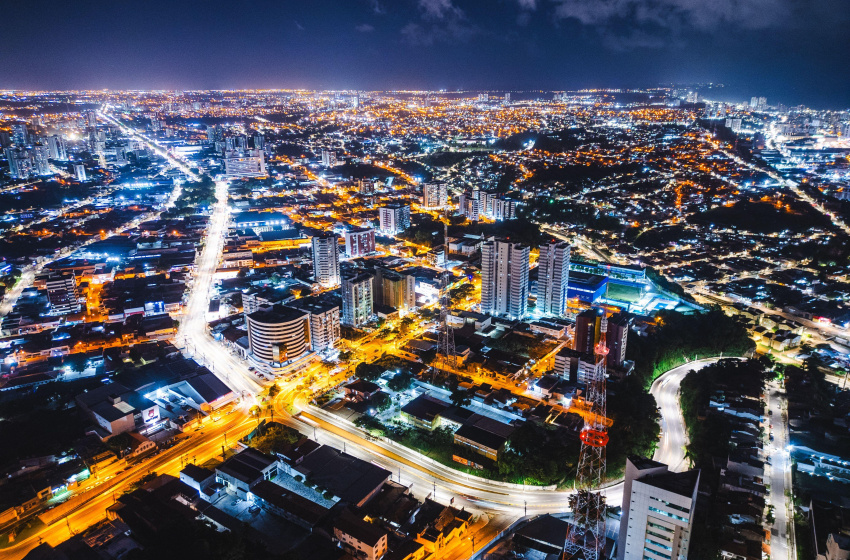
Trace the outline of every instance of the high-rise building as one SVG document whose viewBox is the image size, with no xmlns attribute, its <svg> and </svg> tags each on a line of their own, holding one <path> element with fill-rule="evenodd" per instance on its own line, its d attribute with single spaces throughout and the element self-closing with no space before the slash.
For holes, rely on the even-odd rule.
<svg viewBox="0 0 850 560">
<path fill-rule="evenodd" d="M 325 352 L 338 346 L 340 339 L 340 306 L 334 302 L 315 297 L 305 297 L 294 301 L 288 306 L 310 313 L 310 336 L 313 351 L 319 353 Z"/>
<path fill-rule="evenodd" d="M 459 213 L 471 221 L 479 221 L 481 212 L 479 197 L 479 191 L 475 190 L 470 193 L 461 194 L 459 198 Z"/>
<path fill-rule="evenodd" d="M 767 101 L 765 97 L 759 97 L 753 96 L 750 101 L 750 108 L 754 111 L 762 111 L 766 109 L 767 105 Z"/>
<path fill-rule="evenodd" d="M 87 122 L 87 126 L 92 128 L 96 128 L 97 124 L 97 116 L 95 112 L 91 111 L 86 114 Z"/>
<path fill-rule="evenodd" d="M 607 358 L 607 367 L 622 367 L 626 357 L 627 338 L 633 317 L 626 313 L 622 312 L 613 315 L 607 322 L 606 340 L 609 351 Z"/>
<path fill-rule="evenodd" d="M 373 288 L 373 299 L 376 304 L 395 308 L 404 314 L 416 309 L 415 275 L 408 274 L 403 271 L 393 271 L 377 266 L 374 271 Z"/>
<path fill-rule="evenodd" d="M 0 131 L 0 147 L 5 148 L 12 146 L 12 137 L 8 132 L 4 131 Z"/>
<path fill-rule="evenodd" d="M 738 118 L 727 118 L 725 124 L 726 127 L 731 129 L 734 132 L 740 132 L 742 125 L 742 119 Z"/>
<path fill-rule="evenodd" d="M 8 163 L 10 176 L 15 179 L 23 179 L 29 177 L 33 171 L 32 159 L 25 149 L 13 148 L 7 148 L 4 150 Z"/>
<path fill-rule="evenodd" d="M 332 150 L 322 150 L 322 165 L 326 167 L 332 167 L 337 165 L 338 163 L 337 153 Z"/>
<path fill-rule="evenodd" d="M 289 307 L 276 305 L 269 308 L 265 308 L 246 315 L 246 319 L 249 347 L 249 356 L 254 362 L 265 368 L 269 367 L 276 368 L 303 355 L 311 346 L 309 313 Z"/>
<path fill-rule="evenodd" d="M 373 276 L 367 273 L 363 273 L 353 277 L 342 279 L 342 297 L 343 301 L 342 318 L 342 324 L 355 327 L 361 326 L 370 320 L 374 312 L 373 287 Z"/>
<path fill-rule="evenodd" d="M 593 354 L 588 354 L 580 353 L 577 365 L 577 372 L 576 381 L 581 384 L 586 384 L 605 375 L 605 362 L 597 359 Z"/>
<path fill-rule="evenodd" d="M 264 160 L 264 154 L 262 150 L 230 150 L 225 153 L 224 159 L 226 176 L 231 177 L 257 177 L 267 175 Z"/>
<path fill-rule="evenodd" d="M 71 314 L 80 312 L 81 308 L 76 280 L 74 272 L 55 274 L 49 275 L 45 283 L 51 311 L 52 314 L 57 315 Z"/>
<path fill-rule="evenodd" d="M 221 137 L 221 129 L 219 125 L 209 125 L 206 130 L 207 138 L 207 142 L 210 144 L 215 144 Z"/>
<path fill-rule="evenodd" d="M 448 194 L 447 185 L 444 183 L 425 183 L 423 186 L 423 191 L 422 204 L 424 208 L 435 209 L 444 208 L 447 203 Z"/>
<path fill-rule="evenodd" d="M 353 258 L 364 256 L 375 251 L 375 233 L 373 228 L 356 228 L 345 232 L 344 237 L 347 256 Z"/>
<path fill-rule="evenodd" d="M 49 150 L 48 146 L 40 143 L 37 143 L 31 148 L 33 164 L 36 174 L 41 175 L 48 175 L 52 174 L 49 162 Z"/>
<path fill-rule="evenodd" d="M 56 135 L 48 137 L 48 142 L 49 156 L 51 159 L 64 161 L 68 159 L 65 141 L 63 137 Z"/>
<path fill-rule="evenodd" d="M 481 268 L 482 290 L 481 310 L 485 313 L 504 316 L 513 319 L 522 319 L 526 316 L 529 290 L 530 248 L 526 245 L 493 238 L 482 244 Z"/>
<path fill-rule="evenodd" d="M 253 136 L 253 148 L 256 150 L 263 150 L 265 146 L 265 139 L 263 135 L 258 133 Z"/>
<path fill-rule="evenodd" d="M 478 206 L 477 211 L 479 215 L 483 215 L 488 218 L 497 221 L 516 219 L 516 210 L 519 203 L 515 200 L 505 197 L 503 194 L 484 191 L 474 191 L 469 198 L 474 197 L 476 192 L 478 193 Z M 475 211 L 473 207 L 469 210 Z"/>
<path fill-rule="evenodd" d="M 82 182 L 86 182 L 87 180 L 86 167 L 82 164 L 75 164 L 74 169 L 75 175 L 78 181 Z"/>
<path fill-rule="evenodd" d="M 600 342 L 602 319 L 604 314 L 604 310 L 597 308 L 591 308 L 580 313 L 576 318 L 574 345 L 575 350 L 584 354 L 593 355 L 595 346 Z"/>
<path fill-rule="evenodd" d="M 314 271 L 314 280 L 324 287 L 329 288 L 339 285 L 340 281 L 340 271 L 338 241 L 338 235 L 331 233 L 324 233 L 326 234 L 317 235 L 312 238 L 312 255 Z"/>
<path fill-rule="evenodd" d="M 511 94 L 510 92 L 506 92 L 504 95 L 503 103 L 506 104 L 506 105 L 511 103 Z"/>
<path fill-rule="evenodd" d="M 648 459 L 634 456 L 627 458 L 620 528 L 617 550 L 617 560 L 647 559 L 658 560 L 682 560 L 687 559 L 699 484 L 700 470 L 692 470 L 678 473 L 669 471 L 667 465 Z"/>
<path fill-rule="evenodd" d="M 360 194 L 369 195 L 375 193 L 375 183 L 370 179 L 360 179 L 358 185 L 358 190 Z"/>
<path fill-rule="evenodd" d="M 393 236 L 405 230 L 410 227 L 410 209 L 409 205 L 396 203 L 397 204 L 390 204 L 381 208 L 379 216 L 380 224 L 380 229 L 382 233 Z"/>
<path fill-rule="evenodd" d="M 537 295 L 536 307 L 539 313 L 546 315 L 563 316 L 567 309 L 570 254 L 570 244 L 563 242 L 552 242 L 539 247 Z"/>
<path fill-rule="evenodd" d="M 11 128 L 12 128 L 12 136 L 13 142 L 16 146 L 20 148 L 24 147 L 29 144 L 29 136 L 28 129 L 26 124 L 13 124 Z"/>
</svg>

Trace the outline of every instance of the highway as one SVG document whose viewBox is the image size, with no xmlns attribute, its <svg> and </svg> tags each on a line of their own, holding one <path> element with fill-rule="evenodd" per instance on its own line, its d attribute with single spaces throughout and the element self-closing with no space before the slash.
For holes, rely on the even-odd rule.
<svg viewBox="0 0 850 560">
<path fill-rule="evenodd" d="M 258 394 L 264 387 L 259 379 L 247 370 L 247 365 L 228 351 L 225 347 L 215 341 L 208 335 L 206 318 L 214 276 L 223 247 L 229 215 L 227 197 L 227 182 L 219 182 L 216 186 L 217 200 L 208 224 L 203 250 L 196 263 L 196 271 L 189 297 L 183 312 L 178 330 L 177 340 L 183 339 L 192 355 L 220 377 L 229 387 L 241 395 Z"/>
</svg>

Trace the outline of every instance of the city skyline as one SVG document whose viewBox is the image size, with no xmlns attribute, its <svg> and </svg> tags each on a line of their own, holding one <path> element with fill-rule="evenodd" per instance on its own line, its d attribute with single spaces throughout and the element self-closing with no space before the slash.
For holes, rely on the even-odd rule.
<svg viewBox="0 0 850 560">
<path fill-rule="evenodd" d="M 37 5 L 19 3 L 6 7 L 7 43 L 0 60 L 3 89 L 210 89 L 277 88 L 389 90 L 569 90 L 593 87 L 653 87 L 663 83 L 726 83 L 714 98 L 724 100 L 761 95 L 785 104 L 839 109 L 848 106 L 848 74 L 839 70 L 850 45 L 844 29 L 850 15 L 845 3 L 824 0 L 800 6 L 790 0 L 698 3 L 684 0 L 606 0 L 593 6 L 573 0 L 506 0 L 494 3 L 465 0 L 407 0 L 395 3 L 366 0 L 343 3 L 327 0 L 309 3 L 254 3 L 250 9 L 223 2 L 205 3 L 203 10 L 187 2 L 119 6 L 93 3 L 79 9 L 56 2 Z"/>
</svg>

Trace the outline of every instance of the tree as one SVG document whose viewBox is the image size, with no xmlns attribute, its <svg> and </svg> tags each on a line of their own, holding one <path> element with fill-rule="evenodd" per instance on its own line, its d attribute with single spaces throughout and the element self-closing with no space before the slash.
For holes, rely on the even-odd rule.
<svg viewBox="0 0 850 560">
<path fill-rule="evenodd" d="M 371 400 L 372 405 L 379 413 L 386 411 L 392 405 L 392 400 L 388 394 L 381 392 L 379 392 L 373 396 Z"/>
<path fill-rule="evenodd" d="M 406 336 L 411 331 L 413 326 L 414 326 L 415 322 L 412 316 L 408 315 L 402 319 L 399 324 L 399 332 L 402 336 Z"/>
<path fill-rule="evenodd" d="M 452 404 L 458 407 L 462 407 L 471 404 L 472 400 L 472 394 L 467 390 L 462 388 L 458 388 L 453 390 L 450 397 Z"/>
<path fill-rule="evenodd" d="M 412 375 L 406 372 L 402 372 L 397 374 L 388 381 L 388 388 L 396 392 L 401 392 L 410 388 L 413 383 L 414 379 Z"/>
<path fill-rule="evenodd" d="M 300 433 L 293 429 L 276 423 L 268 424 L 262 429 L 262 433 L 256 436 L 251 440 L 250 445 L 256 449 L 264 453 L 271 453 L 280 450 L 287 445 L 294 443 L 300 438 Z"/>
<path fill-rule="evenodd" d="M 279 386 L 275 383 L 269 387 L 268 393 L 270 397 L 273 397 L 279 394 L 280 390 Z"/>
<path fill-rule="evenodd" d="M 355 376 L 363 380 L 372 381 L 380 377 L 384 370 L 379 366 L 364 362 L 360 362 L 355 369 Z"/>
<path fill-rule="evenodd" d="M 450 289 L 449 294 L 452 306 L 456 305 L 463 301 L 474 293 L 474 285 L 466 283 L 454 288 Z"/>
</svg>

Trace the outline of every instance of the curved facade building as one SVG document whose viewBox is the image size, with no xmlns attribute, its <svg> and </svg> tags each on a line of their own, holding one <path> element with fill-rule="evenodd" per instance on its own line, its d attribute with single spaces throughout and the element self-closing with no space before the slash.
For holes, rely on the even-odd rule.
<svg viewBox="0 0 850 560">
<path fill-rule="evenodd" d="M 260 310 L 246 315 L 250 356 L 257 362 L 265 366 L 278 367 L 301 356 L 311 348 L 309 313 L 295 309 L 282 306 L 275 306 L 269 310 Z"/>
</svg>

